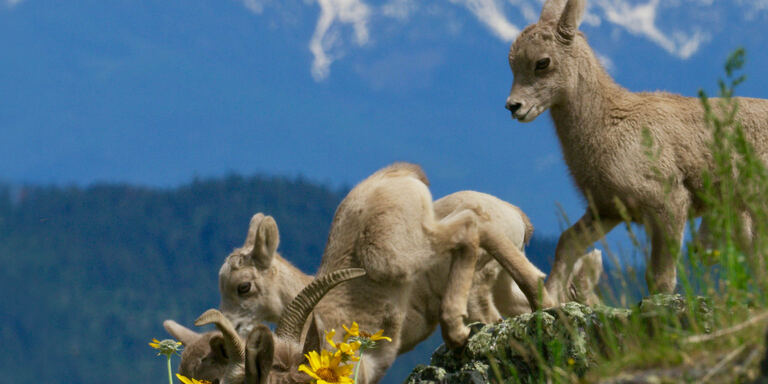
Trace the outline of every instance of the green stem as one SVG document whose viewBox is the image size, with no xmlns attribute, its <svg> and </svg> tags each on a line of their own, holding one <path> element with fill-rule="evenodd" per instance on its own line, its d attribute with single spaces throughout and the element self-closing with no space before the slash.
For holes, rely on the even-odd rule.
<svg viewBox="0 0 768 384">
<path fill-rule="evenodd" d="M 360 353 L 360 358 L 356 366 L 355 365 L 354 378 L 354 384 L 357 384 L 358 380 L 359 369 L 362 363 L 363 359 L 363 352 Z"/>
<path fill-rule="evenodd" d="M 172 377 L 171 361 L 171 357 L 169 354 L 167 357 L 168 376 L 169 380 L 169 384 L 173 384 Z"/>
</svg>

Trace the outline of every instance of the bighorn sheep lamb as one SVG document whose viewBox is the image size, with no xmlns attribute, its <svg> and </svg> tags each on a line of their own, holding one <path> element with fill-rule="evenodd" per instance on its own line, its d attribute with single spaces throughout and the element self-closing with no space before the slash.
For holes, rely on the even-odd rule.
<svg viewBox="0 0 768 384">
<path fill-rule="evenodd" d="M 236 325 L 239 334 L 244 337 L 250 331 L 242 325 L 260 321 L 276 322 L 285 306 L 313 277 L 305 274 L 296 268 L 276 251 L 279 243 L 279 231 L 275 220 L 270 216 L 259 213 L 252 217 L 245 244 L 231 253 L 218 272 L 221 297 L 221 309 Z M 502 316 L 510 316 L 530 311 L 530 306 L 522 291 L 508 274 L 499 274 L 502 270 L 501 266 L 481 248 L 478 267 L 471 290 L 467 322 L 494 322 Z M 434 202 L 435 214 L 438 219 L 443 219 L 468 202 L 483 206 L 486 212 L 492 212 L 490 224 L 499 228 L 523 253 L 523 245 L 529 241 L 533 228 L 528 219 L 517 207 L 487 194 L 469 191 L 461 191 L 442 198 Z M 417 318 L 429 318 L 436 321 L 438 313 L 425 313 L 422 296 L 429 297 L 429 301 L 439 300 L 440 296 L 431 280 L 445 281 L 448 271 L 448 265 L 438 264 L 435 269 L 427 272 L 430 277 L 416 279 L 414 291 L 417 297 L 411 307 Z M 499 292 L 505 300 L 497 304 L 504 308 L 515 308 L 510 311 L 497 311 L 493 304 L 502 300 L 492 298 L 493 292 Z M 531 267 L 537 277 L 543 280 L 545 276 L 540 270 Z M 502 278 L 506 288 L 495 282 Z"/>
<path fill-rule="evenodd" d="M 229 357 L 227 353 L 224 338 L 221 332 L 217 331 L 198 333 L 181 325 L 172 320 L 165 320 L 163 325 L 167 332 L 183 344 L 184 348 L 181 355 L 181 360 L 178 371 L 183 376 L 195 378 L 201 380 L 208 380 L 214 382 L 223 377 L 229 364 Z"/>
<path fill-rule="evenodd" d="M 221 298 L 220 308 L 231 319 L 237 319 L 235 323 L 240 334 L 247 335 L 248 330 L 240 331 L 240 326 L 254 322 L 269 322 L 276 323 L 282 314 L 284 309 L 295 297 L 299 292 L 313 280 L 313 276 L 305 274 L 282 257 L 277 251 L 280 238 L 277 224 L 273 217 L 258 213 L 251 218 L 247 236 L 243 247 L 235 249 L 225 261 L 219 271 L 219 287 Z"/>
<path fill-rule="evenodd" d="M 243 337 L 247 336 L 249 319 L 265 320 L 268 316 L 258 313 L 258 309 L 270 307 L 271 313 L 283 313 L 282 298 L 296 296 L 298 289 L 295 284 L 281 284 L 287 278 L 277 276 L 283 273 L 289 274 L 287 279 L 312 280 L 311 276 L 304 275 L 282 258 L 275 258 L 279 233 L 275 222 L 271 217 L 257 214 L 252 219 L 244 246 L 232 252 L 223 265 L 219 274 L 223 307 L 233 311 L 238 333 Z M 525 296 L 518 286 L 492 257 L 480 247 L 478 267 L 474 275 L 468 306 L 468 322 L 491 322 L 499 320 L 501 315 L 510 316 L 530 311 L 530 306 Z M 439 263 L 415 280 L 404 324 L 410 324 L 401 335 L 398 354 L 408 351 L 431 334 L 436 327 L 440 314 L 441 298 L 449 271 L 449 265 Z M 504 233 L 513 244 L 521 250 L 532 234 L 533 229 L 527 218 L 517 207 L 487 194 L 469 191 L 463 191 L 449 195 L 434 202 L 435 215 L 439 219 L 458 213 L 467 205 L 477 206 L 489 213 L 488 225 L 492 225 Z M 574 281 L 580 292 L 590 298 L 590 302 L 597 302 L 593 287 L 597 283 L 602 267 L 600 255 L 596 258 L 591 254 L 579 260 L 574 270 Z M 214 360 L 206 354 L 221 355 L 222 348 L 210 352 L 199 350 L 196 356 L 183 357 L 181 366 L 187 366 L 184 360 L 201 361 Z M 195 378 L 213 380 L 218 377 L 206 372 L 197 371 Z M 273 282 L 269 292 L 261 287 L 266 281 Z M 544 279 L 543 273 L 532 267 L 535 277 Z M 270 306 L 264 302 L 277 303 Z M 251 258 L 259 258 L 258 263 Z"/>
<path fill-rule="evenodd" d="M 482 245 L 476 250 L 478 258 L 467 305 L 467 323 L 474 322 L 492 323 L 501 320 L 502 316 L 508 317 L 530 312 L 532 308 L 525 295 L 515 281 Z M 484 225 L 495 228 L 520 252 L 520 258 L 526 260 L 525 270 L 542 281 L 546 275 L 528 262 L 523 249 L 530 239 L 534 229 L 528 218 L 518 207 L 488 194 L 472 191 L 461 191 L 446 196 L 434 202 L 435 215 L 439 219 L 456 214 L 467 205 L 481 208 L 488 216 Z M 433 332 L 438 323 L 440 303 L 449 271 L 449 264 L 438 264 L 424 272 L 424 276 L 418 279 L 411 293 L 411 301 L 405 322 L 411 325 L 402 333 L 400 353 L 409 351 Z M 574 288 L 568 294 L 586 298 L 589 303 L 595 304 L 599 302 L 594 292 L 596 284 L 603 269 L 600 257 L 595 258 L 593 253 L 579 259 L 573 273 Z"/>
<path fill-rule="evenodd" d="M 223 264 L 219 273 L 219 279 L 222 301 L 220 307 L 236 325 L 239 334 L 244 337 L 249 330 L 241 326 L 256 321 L 275 322 L 290 299 L 304 286 L 295 282 L 307 282 L 312 280 L 312 276 L 302 273 L 276 252 L 279 241 L 279 231 L 276 223 L 272 217 L 257 213 L 251 220 L 247 237 L 244 246 L 234 250 Z M 503 316 L 513 316 L 530 311 L 530 304 L 522 291 L 509 274 L 503 273 L 500 265 L 481 248 L 479 252 L 479 259 L 469 298 L 467 323 L 478 321 L 488 323 L 499 320 Z M 439 220 L 457 212 L 465 203 L 480 206 L 491 215 L 488 224 L 505 233 L 511 242 L 523 253 L 523 246 L 529 241 L 533 228 L 525 214 L 517 207 L 490 195 L 472 191 L 460 191 L 444 197 L 434 202 L 435 216 Z M 406 318 L 408 324 L 429 319 L 423 331 L 418 327 L 411 327 L 418 336 L 406 339 L 414 341 L 405 343 L 401 353 L 407 351 L 430 334 L 437 324 L 439 304 L 423 305 L 440 300 L 442 289 L 431 281 L 445 281 L 448 271 L 448 265 L 438 263 L 434 269 L 426 272 L 426 277 L 417 279 L 414 286 L 412 303 Z M 573 274 L 581 284 L 577 290 L 579 295 L 590 298 L 586 302 L 593 304 L 599 302 L 593 291 L 603 267 L 598 250 L 578 260 Z M 532 266 L 530 270 L 540 279 L 544 280 L 545 274 Z"/>
<path fill-rule="evenodd" d="M 446 343 L 454 346 L 464 344 L 469 333 L 465 323 L 467 302 L 480 246 L 486 250 L 511 272 L 533 307 L 552 306 L 547 292 L 539 289 L 541 281 L 525 256 L 501 231 L 486 223 L 486 214 L 482 208 L 469 203 L 442 219 L 436 218 L 432 200 L 423 171 L 417 165 L 398 163 L 378 171 L 352 189 L 337 209 L 317 276 L 348 268 L 363 268 L 367 276 L 349 282 L 332 291 L 314 307 L 313 322 L 319 324 L 320 329 L 337 328 L 356 320 L 365 331 L 382 329 L 394 342 L 384 344 L 366 355 L 363 372 L 366 382 L 377 382 L 397 355 L 403 330 L 410 328 L 405 322 L 413 287 L 422 274 L 440 264 L 450 265 L 444 283 L 438 316 Z M 235 269 L 248 263 L 249 255 L 236 253 L 228 258 L 225 268 Z M 231 314 L 237 323 L 242 319 L 242 311 Z"/>
<path fill-rule="evenodd" d="M 529 26 L 519 35 L 509 51 L 509 63 L 515 78 L 506 105 L 513 117 L 521 122 L 530 122 L 546 110 L 550 111 L 566 162 L 574 181 L 591 206 L 581 218 L 561 235 L 556 251 L 555 262 L 546 283 L 547 290 L 560 302 L 566 300 L 564 287 L 575 261 L 589 246 L 622 221 L 616 201 L 621 201 L 632 220 L 645 225 L 652 242 L 652 252 L 646 278 L 650 292 L 672 293 L 676 284 L 676 263 L 688 214 L 701 215 L 702 204 L 696 193 L 702 186 L 702 173 L 712 166 L 711 137 L 699 100 L 661 92 L 633 93 L 616 84 L 601 66 L 583 34 L 578 30 L 585 7 L 585 0 L 546 0 L 538 23 Z M 768 159 L 768 100 L 738 97 L 740 120 L 747 138 L 764 159 Z M 643 140 L 643 130 L 648 131 L 660 154 L 655 161 L 648 158 Z"/>
<path fill-rule="evenodd" d="M 303 339 L 302 332 L 303 324 L 312 316 L 312 312 L 318 302 L 334 287 L 346 281 L 350 281 L 365 275 L 365 271 L 358 268 L 347 268 L 330 273 L 315 280 L 304 288 L 286 308 L 273 334 L 265 325 L 257 325 L 249 333 L 244 343 L 230 322 L 222 313 L 215 309 L 208 310 L 196 320 L 195 325 L 215 324 L 223 336 L 225 349 L 228 359 L 222 375 L 211 379 L 217 384 L 255 384 L 304 383 L 312 381 L 311 377 L 297 369 L 305 360 L 304 354 L 312 350 L 319 350 L 322 344 L 322 337 L 313 318 L 312 325 Z"/>
<path fill-rule="evenodd" d="M 260 321 L 277 321 L 257 311 L 261 308 L 270 308 L 271 313 L 283 313 L 282 298 L 296 296 L 299 291 L 295 284 L 284 284 L 285 279 L 275 276 L 285 272 L 289 279 L 311 281 L 312 276 L 302 274 L 282 257 L 270 261 L 262 256 L 262 264 L 272 265 L 267 269 L 259 269 L 254 262 L 240 262 L 239 268 L 233 268 L 225 262 L 220 274 L 220 287 L 229 287 L 229 291 L 222 290 L 222 302 L 227 301 L 227 308 L 234 308 L 238 319 L 237 333 L 245 339 L 251 329 L 246 320 L 250 318 Z M 524 294 L 513 280 L 490 255 L 480 248 L 478 268 L 475 272 L 469 298 L 467 323 L 474 322 L 491 323 L 507 317 L 529 312 L 531 308 Z M 209 332 L 200 334 L 169 320 L 163 323 L 167 331 L 185 345 L 179 370 L 182 375 L 215 382 L 220 378 L 228 363 L 221 332 Z M 435 269 L 427 272 L 415 282 L 405 323 L 411 325 L 403 332 L 398 354 L 406 352 L 425 339 L 434 331 L 438 322 L 442 288 L 436 282 L 445 281 L 448 271 L 447 265 L 438 264 Z M 438 219 L 445 217 L 461 207 L 463 200 L 471 199 L 491 214 L 491 223 L 501 229 L 511 241 L 522 248 L 532 234 L 532 227 L 527 218 L 517 207 L 487 194 L 469 191 L 462 191 L 444 197 L 434 202 L 435 213 Z M 600 252 L 596 250 L 577 261 L 574 270 L 574 285 L 579 295 L 590 305 L 600 302 L 593 291 L 602 271 L 602 262 Z M 260 244 L 275 243 L 265 255 L 278 255 L 275 251 L 279 234 L 276 224 L 272 218 L 259 213 L 252 218 L 245 245 L 231 254 L 253 255 L 254 243 Z M 273 285 L 268 291 L 260 287 L 268 282 Z M 546 276 L 537 269 L 537 275 L 542 279 Z M 264 302 L 279 303 L 270 307 Z M 237 290 L 238 285 L 249 287 Z M 488 262 L 482 267 L 483 260 Z"/>
</svg>

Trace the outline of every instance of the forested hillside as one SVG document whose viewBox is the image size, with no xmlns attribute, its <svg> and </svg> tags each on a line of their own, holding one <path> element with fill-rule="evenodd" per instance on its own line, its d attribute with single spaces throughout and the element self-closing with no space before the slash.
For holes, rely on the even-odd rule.
<svg viewBox="0 0 768 384">
<path fill-rule="evenodd" d="M 222 179 L 201 180 L 173 189 L 155 189 L 123 185 L 96 185 L 89 187 L 0 187 L 0 290 L 0 342 L 3 350 L 0 366 L 4 381 L 18 383 L 149 383 L 164 380 L 164 363 L 146 344 L 152 337 L 167 338 L 161 324 L 164 319 L 173 318 L 188 325 L 204 310 L 218 305 L 217 271 L 225 256 L 243 242 L 251 215 L 262 211 L 275 217 L 281 232 L 280 252 L 306 272 L 312 273 L 319 263 L 333 213 L 345 193 L 298 179 L 230 176 Z M 416 362 L 426 362 L 433 346 L 425 346 L 397 362 L 387 382 L 401 382 Z M 535 255 L 552 255 L 553 244 L 550 239 L 534 241 L 529 253 L 538 266 L 542 264 Z M 16 367 L 37 367 L 33 370 L 21 370 Z"/>
</svg>

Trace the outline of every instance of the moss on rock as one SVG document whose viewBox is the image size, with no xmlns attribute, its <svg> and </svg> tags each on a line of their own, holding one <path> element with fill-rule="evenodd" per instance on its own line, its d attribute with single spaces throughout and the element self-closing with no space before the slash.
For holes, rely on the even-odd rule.
<svg viewBox="0 0 768 384">
<path fill-rule="evenodd" d="M 605 306 L 588 307 L 577 303 L 568 303 L 559 307 L 517 316 L 495 324 L 470 324 L 472 331 L 466 346 L 461 349 L 451 350 L 442 345 L 434 352 L 429 366 L 418 366 L 405 381 L 409 384 L 444 383 L 490 383 L 492 378 L 500 377 L 509 382 L 538 382 L 551 375 L 581 377 L 595 364 L 598 355 L 608 356 L 621 350 L 624 330 L 637 328 L 627 326 L 628 322 L 637 322 L 646 326 L 651 333 L 663 326 L 673 326 L 686 329 L 695 326 L 705 328 L 697 330 L 708 332 L 711 327 L 712 306 L 710 301 L 702 297 L 695 298 L 690 305 L 681 295 L 654 295 L 644 300 L 632 309 L 624 309 Z"/>
</svg>

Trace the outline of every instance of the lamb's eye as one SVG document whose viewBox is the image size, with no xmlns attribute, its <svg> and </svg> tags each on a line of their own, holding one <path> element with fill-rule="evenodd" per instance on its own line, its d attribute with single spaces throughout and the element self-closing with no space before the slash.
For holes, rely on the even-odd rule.
<svg viewBox="0 0 768 384">
<path fill-rule="evenodd" d="M 239 295 L 243 295 L 249 292 L 251 288 L 251 283 L 249 282 L 244 282 L 246 283 L 242 283 L 237 286 L 237 291 Z"/>
<path fill-rule="evenodd" d="M 542 70 L 548 68 L 550 64 L 550 58 L 544 58 L 537 61 L 535 67 L 536 70 Z"/>
</svg>

